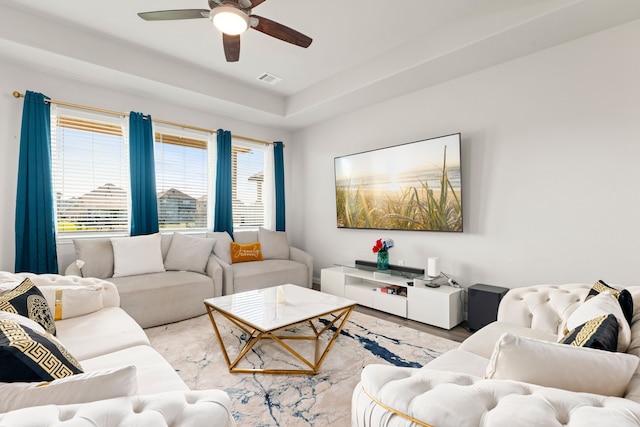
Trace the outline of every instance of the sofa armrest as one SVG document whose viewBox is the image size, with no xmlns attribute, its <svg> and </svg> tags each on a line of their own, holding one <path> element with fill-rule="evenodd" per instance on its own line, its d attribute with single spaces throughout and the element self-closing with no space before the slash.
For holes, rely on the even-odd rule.
<svg viewBox="0 0 640 427">
<path fill-rule="evenodd" d="M 175 391 L 155 394 L 116 398 L 81 404 L 39 406 L 21 409 L 0 414 L 0 425 L 16 427 L 43 427 L 57 425 L 61 423 L 88 427 L 98 425 L 102 427 L 129 426 L 151 426 L 168 425 L 229 427 L 236 426 L 230 410 L 229 396 L 223 390 L 203 390 L 201 391 Z"/>
<path fill-rule="evenodd" d="M 313 257 L 306 252 L 300 249 L 290 246 L 289 250 L 290 256 L 290 260 L 298 262 L 307 265 L 308 271 L 308 283 L 307 287 L 312 289 L 313 283 Z"/>
<path fill-rule="evenodd" d="M 385 425 L 404 426 L 414 425 L 408 419 L 415 419 L 427 425 L 440 426 L 448 425 L 463 426 L 489 425 L 493 427 L 508 427 L 518 424 L 530 426 L 568 425 L 575 426 L 591 426 L 596 425 L 637 426 L 640 418 L 640 405 L 628 399 L 575 392 L 514 381 L 486 379 L 467 374 L 429 369 L 427 365 L 422 369 L 396 367 L 383 365 L 368 365 L 363 370 L 361 380 L 352 394 L 352 426 L 367 427 L 381 424 L 382 419 Z"/>
<path fill-rule="evenodd" d="M 214 260 L 222 269 L 222 295 L 228 295 L 234 293 L 234 276 L 232 266 L 213 254 L 212 256 L 211 256 Z"/>
<path fill-rule="evenodd" d="M 111 282 L 101 279 L 88 277 L 86 278 L 74 275 L 70 276 L 55 274 L 14 273 L 7 273 L 3 272 L 0 281 L 15 281 L 17 284 L 28 277 L 37 287 L 58 286 L 81 286 L 102 285 L 104 289 L 103 300 L 104 307 L 120 307 L 120 299 L 117 287 Z"/>
<path fill-rule="evenodd" d="M 66 267 L 64 274 L 64 275 L 69 276 L 71 275 L 76 276 L 83 277 L 81 269 L 77 266 L 75 261 L 74 261 Z"/>
<path fill-rule="evenodd" d="M 223 279 L 223 270 L 221 265 L 217 261 L 215 256 L 211 255 L 207 262 L 206 270 L 206 274 L 213 280 L 214 288 L 214 297 L 218 297 L 222 295 Z"/>
</svg>

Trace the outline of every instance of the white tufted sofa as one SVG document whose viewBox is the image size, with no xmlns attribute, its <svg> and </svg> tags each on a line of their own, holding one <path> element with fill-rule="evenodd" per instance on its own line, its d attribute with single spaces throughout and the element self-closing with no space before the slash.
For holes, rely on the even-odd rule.
<svg viewBox="0 0 640 427">
<path fill-rule="evenodd" d="M 135 378 L 128 392 L 120 393 L 117 387 L 109 398 L 94 400 L 78 393 L 54 398 L 67 400 L 58 404 L 34 405 L 23 398 L 9 411 L 0 414 L 0 427 L 89 426 L 109 427 L 114 426 L 211 426 L 230 427 L 235 425 L 229 409 L 229 399 L 227 393 L 221 390 L 191 391 L 171 366 L 151 345 L 143 330 L 119 305 L 120 301 L 117 289 L 112 283 L 100 279 L 58 275 L 0 272 L 0 287 L 7 289 L 17 285 L 27 276 L 40 288 L 48 286 L 86 286 L 98 284 L 104 287 L 103 308 L 87 314 L 56 321 L 57 337 L 64 346 L 80 363 L 86 373 L 115 369 L 131 365 L 135 366 Z M 15 391 L 11 388 L 14 383 L 0 383 L 0 400 L 15 402 Z M 90 394 L 102 394 L 94 389 L 102 385 L 89 390 Z"/>
<path fill-rule="evenodd" d="M 484 426 L 509 427 L 517 425 L 536 426 L 640 426 L 640 367 L 636 371 L 628 385 L 625 397 L 612 397 L 588 393 L 580 393 L 511 380 L 485 379 L 485 372 L 497 341 L 504 332 L 539 340 L 555 342 L 564 322 L 583 301 L 592 284 L 566 284 L 562 285 L 543 285 L 513 289 L 506 294 L 499 307 L 497 320 L 478 331 L 462 343 L 459 348 L 445 353 L 422 368 L 404 368 L 382 365 L 368 365 L 364 369 L 352 397 L 352 426 Z M 631 344 L 627 352 L 640 357 L 640 286 L 628 287 L 634 301 L 634 314 L 631 326 Z"/>
</svg>

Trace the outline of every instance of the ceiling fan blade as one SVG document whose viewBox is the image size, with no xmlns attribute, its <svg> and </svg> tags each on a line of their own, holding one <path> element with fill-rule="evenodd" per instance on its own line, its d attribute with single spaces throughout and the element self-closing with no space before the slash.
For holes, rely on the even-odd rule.
<svg viewBox="0 0 640 427">
<path fill-rule="evenodd" d="M 155 11 L 138 13 L 138 16 L 143 19 L 149 21 L 176 20 L 187 19 L 208 18 L 210 10 L 202 9 L 187 9 L 183 10 L 175 10 Z"/>
<path fill-rule="evenodd" d="M 240 52 L 240 35 L 228 35 L 223 33 L 223 43 L 225 55 L 227 62 L 236 62 L 239 60 Z"/>
<path fill-rule="evenodd" d="M 254 8 L 258 6 L 267 0 L 250 0 L 251 4 L 251 8 Z"/>
<path fill-rule="evenodd" d="M 306 48 L 312 43 L 312 39 L 309 37 L 295 30 L 271 20 L 257 15 L 251 15 L 250 17 L 251 27 L 263 33 L 279 39 L 292 44 Z"/>
<path fill-rule="evenodd" d="M 223 6 L 223 4 L 222 0 L 208 0 L 208 2 L 210 9 L 212 9 L 218 6 Z"/>
</svg>

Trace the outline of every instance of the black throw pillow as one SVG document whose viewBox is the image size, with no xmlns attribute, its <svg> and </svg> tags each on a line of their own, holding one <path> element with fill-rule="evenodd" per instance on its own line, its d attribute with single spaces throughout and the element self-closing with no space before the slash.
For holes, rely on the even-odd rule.
<svg viewBox="0 0 640 427">
<path fill-rule="evenodd" d="M 0 310 L 18 314 L 27 317 L 41 325 L 45 330 L 53 335 L 56 335 L 56 329 L 53 316 L 45 298 L 40 291 L 28 277 L 22 283 L 12 290 L 0 297 Z"/>
<path fill-rule="evenodd" d="M 0 320 L 0 382 L 28 382 L 51 381 L 83 372 L 81 365 L 58 341 L 49 334 L 44 335 L 14 321 L 10 320 Z"/>
<path fill-rule="evenodd" d="M 610 286 L 602 280 L 600 280 L 593 285 L 585 299 L 585 301 L 602 292 L 610 291 L 618 301 L 620 305 L 626 320 L 631 325 L 634 310 L 633 303 L 633 299 L 629 291 L 625 289 L 620 290 Z"/>
<path fill-rule="evenodd" d="M 618 322 L 614 314 L 609 314 L 594 318 L 577 327 L 565 335 L 560 341 L 560 343 L 581 347 L 585 347 L 614 352 L 616 352 L 618 344 Z"/>
</svg>

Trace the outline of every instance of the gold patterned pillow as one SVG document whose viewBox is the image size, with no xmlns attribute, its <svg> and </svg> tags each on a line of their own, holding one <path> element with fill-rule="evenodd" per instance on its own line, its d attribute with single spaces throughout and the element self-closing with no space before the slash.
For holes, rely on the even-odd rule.
<svg viewBox="0 0 640 427">
<path fill-rule="evenodd" d="M 0 382 L 20 382 L 51 381 L 83 372 L 81 365 L 66 349 L 62 344 L 49 334 L 42 334 L 11 320 L 0 320 L 0 366 Z"/>
<path fill-rule="evenodd" d="M 582 324 L 566 334 L 559 342 L 565 344 L 574 346 L 585 347 L 609 351 L 616 352 L 618 345 L 618 322 L 615 315 L 610 314 L 597 317 Z"/>
<path fill-rule="evenodd" d="M 28 277 L 23 282 L 12 290 L 0 297 L 0 310 L 18 314 L 27 317 L 41 325 L 45 330 L 53 335 L 57 335 L 53 316 L 49 306 L 44 296 Z"/>
<path fill-rule="evenodd" d="M 602 280 L 600 280 L 593 285 L 585 299 L 586 301 L 602 292 L 608 291 L 612 293 L 620 305 L 626 320 L 631 326 L 634 309 L 633 304 L 633 299 L 629 291 L 625 289 L 620 290 L 609 285 Z"/>
</svg>

